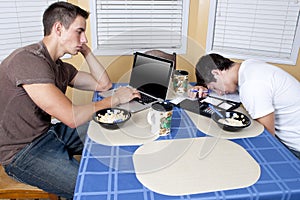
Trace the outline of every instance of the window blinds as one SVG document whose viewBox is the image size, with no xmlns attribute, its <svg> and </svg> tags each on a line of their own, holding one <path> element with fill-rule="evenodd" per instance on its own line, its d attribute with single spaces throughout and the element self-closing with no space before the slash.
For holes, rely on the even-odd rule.
<svg viewBox="0 0 300 200">
<path fill-rule="evenodd" d="M 96 27 L 94 40 L 96 41 L 95 49 L 99 50 L 100 54 L 108 54 L 114 51 L 125 52 L 131 52 L 137 49 L 177 49 L 184 48 L 184 42 L 187 31 L 187 23 L 189 0 L 175 0 L 111 0 L 107 1 L 103 0 L 96 0 L 95 4 L 96 8 L 94 12 L 96 13 L 96 19 L 95 23 Z"/>
<path fill-rule="evenodd" d="M 291 64 L 295 64 L 298 55 L 299 45 L 299 27 L 297 27 L 299 16 L 299 1 L 291 0 L 215 0 L 211 3 L 215 4 L 215 12 L 214 20 L 210 20 L 210 24 L 212 24 L 210 39 L 208 41 L 208 51 L 220 52 L 240 59 L 253 58 L 257 58 L 272 62 Z"/>
<path fill-rule="evenodd" d="M 6 0 L 0 0 L 0 6 L 2 10 L 0 14 L 0 30 L 1 28 L 0 37 L 0 62 L 14 50 L 22 46 L 40 41 L 42 39 L 43 35 L 42 17 L 44 10 L 52 3 L 56 0 L 16 0 L 12 1 Z"/>
</svg>

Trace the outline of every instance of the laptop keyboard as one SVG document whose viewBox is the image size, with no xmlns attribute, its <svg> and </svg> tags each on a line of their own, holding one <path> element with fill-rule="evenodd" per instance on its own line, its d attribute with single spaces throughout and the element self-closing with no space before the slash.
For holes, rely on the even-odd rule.
<svg viewBox="0 0 300 200">
<path fill-rule="evenodd" d="M 157 99 L 151 97 L 142 93 L 140 93 L 141 97 L 139 100 L 139 98 L 135 98 L 134 100 L 139 102 L 140 103 L 145 104 L 153 102 L 157 100 Z"/>
</svg>

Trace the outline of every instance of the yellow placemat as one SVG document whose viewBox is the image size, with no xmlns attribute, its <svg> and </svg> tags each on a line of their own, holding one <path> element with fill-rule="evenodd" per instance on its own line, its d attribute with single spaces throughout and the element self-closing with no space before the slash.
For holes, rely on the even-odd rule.
<svg viewBox="0 0 300 200">
<path fill-rule="evenodd" d="M 129 121 L 126 122 L 120 129 L 112 130 L 106 129 L 102 127 L 97 123 L 93 121 L 91 121 L 87 132 L 88 136 L 94 141 L 100 144 L 111 146 L 137 145 L 141 145 L 154 140 L 160 136 L 157 134 L 155 135 L 151 133 L 150 128 L 147 122 L 147 117 L 148 109 L 143 111 L 133 114 Z"/>
<path fill-rule="evenodd" d="M 251 125 L 239 131 L 233 132 L 225 131 L 218 126 L 211 118 L 196 114 L 186 110 L 185 111 L 190 118 L 198 129 L 204 133 L 211 136 L 224 138 L 225 139 L 234 139 L 241 138 L 254 137 L 259 135 L 263 132 L 264 128 L 261 124 L 251 118 L 243 107 L 240 107 L 236 109 L 236 110 L 248 116 L 251 120 Z"/>
<path fill-rule="evenodd" d="M 133 156 L 133 162 L 137 178 L 142 184 L 151 190 L 161 194 L 170 195 L 184 195 L 209 192 L 247 187 L 255 183 L 260 176 L 260 168 L 257 162 L 240 146 L 230 141 L 212 137 L 195 138 L 153 141 L 142 146 L 137 149 Z M 207 146 L 211 149 L 205 149 L 205 154 L 201 153 Z M 213 146 L 208 145 L 213 143 Z"/>
</svg>

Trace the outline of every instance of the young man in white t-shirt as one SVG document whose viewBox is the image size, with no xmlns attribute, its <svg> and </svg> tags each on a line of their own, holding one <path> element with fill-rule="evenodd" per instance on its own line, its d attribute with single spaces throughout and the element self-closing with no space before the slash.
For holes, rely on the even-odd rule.
<svg viewBox="0 0 300 200">
<path fill-rule="evenodd" d="M 252 118 L 261 123 L 272 135 L 276 136 L 300 159 L 300 123 L 297 121 L 300 115 L 300 82 L 283 70 L 273 65 L 263 62 L 255 60 L 247 60 L 241 63 L 234 62 L 218 54 L 210 54 L 202 57 L 197 64 L 196 68 L 197 86 L 194 87 L 199 90 L 198 96 L 206 96 L 201 92 L 208 88 L 222 95 L 239 91 L 240 99 L 242 103 Z M 195 97 L 196 93 L 190 93 L 190 96 Z"/>
</svg>

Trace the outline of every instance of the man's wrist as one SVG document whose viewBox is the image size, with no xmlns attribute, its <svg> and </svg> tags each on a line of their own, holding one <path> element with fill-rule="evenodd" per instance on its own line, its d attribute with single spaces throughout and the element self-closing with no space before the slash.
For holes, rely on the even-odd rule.
<svg viewBox="0 0 300 200">
<path fill-rule="evenodd" d="M 119 97 L 118 97 L 114 95 L 114 96 L 111 97 L 111 107 L 114 107 L 120 104 L 120 100 Z"/>
<path fill-rule="evenodd" d="M 105 106 L 108 107 L 114 107 L 120 104 L 120 100 L 119 97 L 118 97 L 114 95 L 113 96 L 105 98 L 102 100 Z"/>
<path fill-rule="evenodd" d="M 84 57 L 87 58 L 91 53 L 91 51 L 89 50 L 85 50 L 87 51 L 83 51 L 81 52 Z"/>
<path fill-rule="evenodd" d="M 120 102 L 120 99 L 119 98 L 115 96 L 113 96 L 105 98 L 100 101 L 95 102 L 95 110 L 100 110 L 113 107 L 117 106 Z"/>
</svg>

